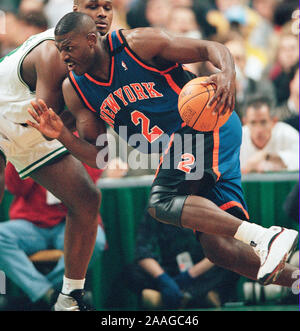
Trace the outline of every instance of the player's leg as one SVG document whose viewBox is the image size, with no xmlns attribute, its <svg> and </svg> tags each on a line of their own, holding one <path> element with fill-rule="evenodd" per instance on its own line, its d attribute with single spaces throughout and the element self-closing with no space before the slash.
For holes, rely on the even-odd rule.
<svg viewBox="0 0 300 331">
<path fill-rule="evenodd" d="M 97 215 L 99 211 L 100 197 L 99 192 L 94 184 L 87 174 L 82 164 L 71 155 L 67 155 L 52 164 L 42 167 L 31 175 L 33 179 L 52 193 L 68 207 L 68 214 L 66 220 L 64 251 L 64 255 L 66 267 L 65 274 L 67 278 L 76 279 L 84 279 L 88 264 L 93 251 L 95 241 L 97 232 Z"/>
<path fill-rule="evenodd" d="M 64 247 L 65 271 L 62 292 L 59 296 L 54 310 L 84 310 L 85 308 L 82 302 L 83 291 L 86 274 L 89 262 L 94 248 L 97 232 L 97 217 L 100 205 L 100 194 L 96 187 L 87 173 L 82 164 L 71 155 L 67 155 L 52 164 L 44 166 L 32 174 L 32 178 L 60 199 L 68 209 L 66 220 Z"/>
<path fill-rule="evenodd" d="M 213 261 L 217 258 L 213 255 L 217 252 L 221 263 L 227 262 L 225 266 L 217 261 L 217 264 L 252 279 L 259 280 L 264 284 L 268 284 L 278 277 L 284 266 L 281 259 L 287 260 L 286 254 L 291 254 L 298 240 L 297 232 L 292 230 L 285 229 L 285 232 L 292 231 L 292 239 L 288 238 L 283 238 L 283 244 L 279 243 L 273 254 L 275 262 L 263 269 L 263 276 L 259 275 L 266 256 L 270 259 L 270 254 L 268 254 L 268 245 L 278 237 L 278 232 L 272 235 L 273 230 L 266 229 L 253 223 L 254 228 L 258 227 L 258 231 L 253 231 L 252 239 L 259 241 L 261 232 L 263 239 L 266 232 L 267 238 L 258 247 L 263 247 L 261 255 L 258 255 L 250 245 L 238 240 L 234 239 L 235 233 L 238 229 L 240 224 L 248 223 L 251 228 L 252 224 L 229 214 L 219 208 L 212 202 L 206 198 L 195 196 L 189 196 L 187 197 L 174 194 L 170 194 L 162 193 L 161 187 L 155 187 L 152 191 L 149 213 L 156 219 L 165 223 L 181 226 L 204 232 L 208 238 L 211 238 L 212 244 L 207 246 L 206 253 Z M 186 205 L 186 203 L 191 203 L 191 205 Z M 209 224 L 211 220 L 213 225 Z M 231 245 L 233 246 L 231 251 Z M 210 249 L 212 250 L 209 254 Z"/>
<path fill-rule="evenodd" d="M 266 229 L 254 223 L 242 221 L 238 218 L 223 211 L 215 204 L 204 196 L 213 189 L 218 178 L 217 172 L 214 166 L 214 156 L 220 154 L 218 148 L 219 144 L 215 141 L 214 133 L 207 133 L 204 138 L 204 172 L 202 178 L 194 183 L 188 180 L 186 175 L 182 169 L 172 162 L 177 157 L 178 151 L 173 145 L 169 148 L 170 162 L 171 169 L 165 169 L 162 164 L 158 172 L 151 191 L 148 210 L 151 216 L 162 222 L 189 228 L 208 234 L 235 238 L 249 245 L 255 246 L 256 252 L 260 255 L 261 267 L 259 270 L 258 277 L 263 283 L 267 283 L 273 279 L 281 271 L 288 256 L 293 250 L 298 239 L 298 235 L 297 231 L 284 229 L 280 227 Z M 193 155 L 197 155 L 196 133 L 192 135 Z M 228 151 L 237 158 L 238 154 L 233 147 L 233 151 Z M 182 135 L 189 132 L 189 128 L 181 130 Z M 235 162 L 228 162 L 224 164 L 239 164 L 237 159 Z M 195 165 L 200 158 L 195 157 Z M 184 155 L 184 150 L 181 150 L 182 156 Z M 194 170 L 190 168 L 190 173 Z M 233 143 L 228 146 L 234 146 Z"/>
<path fill-rule="evenodd" d="M 0 124 L 0 131 L 4 133 L 4 138 L 0 140 L 0 148 L 4 151 L 7 158 L 13 163 L 21 178 L 25 179 L 27 176 L 31 176 L 36 182 L 43 186 L 61 200 L 68 209 L 68 213 L 66 219 L 66 225 L 64 251 L 65 263 L 65 273 L 63 289 L 65 293 L 71 292 L 64 285 L 68 285 L 70 289 L 83 289 L 85 277 L 88 264 L 93 251 L 97 230 L 97 216 L 99 211 L 100 199 L 100 193 L 81 163 L 69 154 L 67 154 L 67 150 L 56 140 L 47 141 L 37 130 L 25 125 L 21 125 L 8 120 L 1 117 Z M 83 290 L 75 292 L 81 295 Z M 72 305 L 74 300 L 69 300 Z"/>
<path fill-rule="evenodd" d="M 217 205 L 211 201 L 203 197 L 191 195 L 187 197 L 182 212 L 181 221 L 181 225 L 188 228 L 195 229 L 201 232 L 209 234 L 233 237 L 236 233 L 243 220 L 239 219 L 217 207 Z"/>
<path fill-rule="evenodd" d="M 199 240 L 208 259 L 215 264 L 226 269 L 228 269 L 253 280 L 257 280 L 257 275 L 260 268 L 260 260 L 258 256 L 251 247 L 233 238 L 210 235 L 202 233 L 199 238 Z M 286 263 L 284 269 L 272 283 L 275 284 L 288 287 L 292 287 L 295 281 L 295 272 L 299 269 Z"/>
</svg>

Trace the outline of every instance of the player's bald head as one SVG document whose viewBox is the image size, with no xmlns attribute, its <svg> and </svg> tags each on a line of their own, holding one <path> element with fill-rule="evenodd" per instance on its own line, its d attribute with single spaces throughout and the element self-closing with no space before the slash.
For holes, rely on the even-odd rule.
<svg viewBox="0 0 300 331">
<path fill-rule="evenodd" d="M 65 35 L 71 32 L 76 32 L 76 34 L 88 34 L 92 32 L 97 33 L 97 31 L 95 23 L 93 19 L 89 16 L 83 13 L 77 12 L 72 12 L 67 14 L 58 22 L 58 23 L 55 28 L 55 36 L 60 36 Z"/>
</svg>

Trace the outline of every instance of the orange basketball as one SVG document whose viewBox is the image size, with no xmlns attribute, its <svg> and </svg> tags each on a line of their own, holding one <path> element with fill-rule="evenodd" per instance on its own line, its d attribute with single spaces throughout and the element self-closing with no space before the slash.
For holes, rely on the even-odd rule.
<svg viewBox="0 0 300 331">
<path fill-rule="evenodd" d="M 216 87 L 214 84 L 205 85 L 201 85 L 201 82 L 205 81 L 209 77 L 198 77 L 188 82 L 183 88 L 179 96 L 178 103 L 178 107 L 180 115 L 184 122 L 189 126 L 196 130 L 205 132 L 214 130 L 220 127 L 226 123 L 231 114 L 231 113 L 227 111 L 225 115 L 215 114 L 213 112 L 216 102 L 209 108 L 207 106 L 209 102 L 215 93 Z"/>
</svg>

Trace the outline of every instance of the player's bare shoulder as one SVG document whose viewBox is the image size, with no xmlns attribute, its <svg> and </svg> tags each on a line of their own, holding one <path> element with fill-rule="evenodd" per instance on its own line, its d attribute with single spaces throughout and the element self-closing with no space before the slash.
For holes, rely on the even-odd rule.
<svg viewBox="0 0 300 331">
<path fill-rule="evenodd" d="M 29 86 L 35 86 L 38 80 L 47 80 L 50 88 L 53 82 L 54 85 L 61 84 L 64 79 L 67 75 L 67 69 L 65 65 L 61 59 L 58 51 L 55 45 L 55 42 L 51 40 L 45 40 L 35 47 L 25 58 L 22 64 L 22 74 L 24 81 L 26 81 Z"/>
<path fill-rule="evenodd" d="M 128 30 L 123 30 L 123 34 L 130 48 L 138 55 L 142 58 L 149 61 L 153 59 L 158 53 L 159 55 L 160 50 L 168 44 L 170 40 L 171 36 L 168 32 L 163 29 L 155 27 L 147 27 L 145 28 L 139 28 Z"/>
<path fill-rule="evenodd" d="M 36 49 L 37 54 L 38 58 L 36 62 L 37 67 L 41 67 L 44 71 L 49 72 L 51 71 L 53 76 L 58 80 L 63 81 L 67 75 L 68 71 L 66 66 L 62 60 L 59 53 L 54 41 L 48 40 L 40 44 Z"/>
</svg>

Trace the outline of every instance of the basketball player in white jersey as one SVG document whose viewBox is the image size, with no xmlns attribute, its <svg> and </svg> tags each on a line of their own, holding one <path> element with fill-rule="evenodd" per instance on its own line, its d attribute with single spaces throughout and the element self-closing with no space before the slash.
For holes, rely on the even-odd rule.
<svg viewBox="0 0 300 331">
<path fill-rule="evenodd" d="M 30 117 L 27 110 L 32 100 L 44 99 L 59 115 L 64 111 L 64 102 L 61 87 L 67 73 L 67 68 L 61 60 L 54 42 L 54 30 L 50 29 L 40 34 L 32 36 L 21 46 L 0 60 L 0 200 L 3 196 L 4 186 L 3 175 L 6 161 L 10 161 L 15 167 L 23 179 L 29 176 L 50 191 L 68 207 L 68 214 L 66 224 L 64 252 L 65 264 L 65 273 L 62 292 L 65 296 L 60 296 L 60 301 L 55 305 L 56 310 L 84 310 L 85 308 L 82 302 L 84 283 L 88 264 L 93 251 L 97 229 L 97 216 L 100 204 L 100 193 L 87 174 L 80 161 L 71 156 L 63 145 L 56 140 L 48 140 L 40 133 L 25 123 Z M 98 32 L 103 35 L 107 33 L 110 28 L 113 15 L 112 0 L 74 0 L 74 11 L 81 11 L 91 16 L 97 24 Z M 95 121 L 95 126 L 99 126 L 100 131 L 105 132 L 105 127 L 99 122 Z"/>
</svg>

